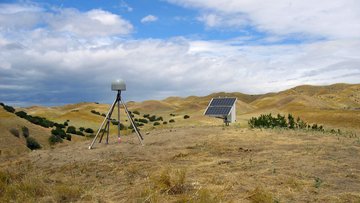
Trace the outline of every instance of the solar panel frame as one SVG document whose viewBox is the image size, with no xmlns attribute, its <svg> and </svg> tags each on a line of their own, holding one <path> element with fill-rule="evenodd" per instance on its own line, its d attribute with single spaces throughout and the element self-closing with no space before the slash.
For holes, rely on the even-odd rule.
<svg viewBox="0 0 360 203">
<path fill-rule="evenodd" d="M 229 115 L 230 114 L 233 107 L 234 106 L 237 99 L 238 98 L 212 98 L 212 100 L 210 101 L 208 106 L 204 113 L 204 115 L 211 116 L 220 117 L 224 117 Z"/>
<path fill-rule="evenodd" d="M 211 106 L 206 110 L 205 115 L 222 116 L 228 115 L 230 112 L 232 108 L 233 107 L 215 106 Z"/>
<path fill-rule="evenodd" d="M 236 98 L 213 98 L 210 103 L 209 106 L 233 106 L 234 102 L 235 104 Z"/>
</svg>

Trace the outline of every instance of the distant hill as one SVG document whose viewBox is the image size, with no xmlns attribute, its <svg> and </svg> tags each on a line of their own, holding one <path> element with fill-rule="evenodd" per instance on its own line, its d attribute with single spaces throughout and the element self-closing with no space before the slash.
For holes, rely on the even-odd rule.
<svg viewBox="0 0 360 203">
<path fill-rule="evenodd" d="M 22 134 L 22 127 L 28 127 L 30 136 L 34 138 L 41 144 L 42 148 L 49 148 L 48 138 L 50 135 L 50 129 L 44 128 L 33 124 L 24 119 L 20 118 L 14 114 L 6 111 L 0 106 L 0 146 L 1 154 L 0 158 L 6 157 L 7 158 L 21 154 L 25 152 L 29 152 L 31 150 L 26 147 L 26 141 Z M 19 132 L 19 137 L 14 136 L 10 131 L 12 129 Z"/>
<path fill-rule="evenodd" d="M 203 116 L 203 113 L 211 98 L 218 97 L 237 97 L 237 119 L 241 125 L 246 125 L 248 119 L 263 113 L 292 113 L 305 119 L 306 121 L 324 124 L 332 127 L 360 129 L 360 88 L 360 84 L 336 84 L 327 86 L 316 86 L 304 85 L 296 87 L 276 93 L 272 93 L 257 95 L 250 95 L 236 92 L 232 93 L 219 92 L 204 96 L 174 97 L 170 97 L 160 101 L 152 100 L 141 102 L 128 102 L 128 106 L 130 110 L 137 110 L 142 114 L 137 117 L 142 117 L 143 114 L 148 114 L 162 116 L 165 122 L 173 118 L 176 122 L 172 126 L 206 125 L 221 124 L 219 120 Z M 79 103 L 56 107 L 47 107 L 35 106 L 22 109 L 32 115 L 42 116 L 57 122 L 63 122 L 70 119 L 69 124 L 79 127 L 89 127 L 97 129 L 104 117 L 91 113 L 91 109 L 101 113 L 107 113 L 109 106 L 108 104 L 87 103 Z M 126 122 L 127 118 L 122 110 L 121 122 Z M 188 114 L 192 118 L 185 121 L 182 117 Z"/>
</svg>

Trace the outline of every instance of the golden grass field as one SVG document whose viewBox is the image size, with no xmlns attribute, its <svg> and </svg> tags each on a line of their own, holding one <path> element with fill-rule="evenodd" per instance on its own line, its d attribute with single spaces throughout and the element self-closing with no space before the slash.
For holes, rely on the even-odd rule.
<svg viewBox="0 0 360 203">
<path fill-rule="evenodd" d="M 238 93 L 218 93 L 203 97 L 192 96 L 187 98 L 171 97 L 161 101 L 128 102 L 128 108 L 133 111 L 138 110 L 141 114 L 138 119 L 145 113 L 164 117 L 165 122 L 173 118 L 176 122 L 158 126 L 147 125 L 141 128 L 145 146 L 139 145 L 136 137 L 130 130 L 122 131 L 123 137 L 121 145 L 116 143 L 116 126 L 111 127 L 110 145 L 95 143 L 95 149 L 87 150 L 92 139 L 73 135 L 73 141 L 51 146 L 46 142 L 51 130 L 37 126 L 0 108 L 1 153 L 0 158 L 0 202 L 172 202 L 360 202 L 360 85 L 335 84 L 330 86 L 301 86 L 277 93 L 261 95 L 249 95 Z M 94 110 L 103 113 L 108 111 L 109 105 L 92 103 L 81 103 L 55 107 L 46 107 L 36 106 L 16 109 L 26 111 L 28 114 L 42 116 L 57 122 L 69 120 L 69 125 L 97 129 L 104 118 L 89 111 Z M 250 118 L 264 113 L 283 114 L 291 113 L 310 123 L 324 124 L 325 129 L 341 129 L 342 134 L 335 134 L 303 130 L 257 129 L 248 129 L 247 122 Z M 210 98 L 219 96 L 234 96 L 238 97 L 237 108 L 237 122 L 229 127 L 223 127 L 221 120 L 202 116 Z M 39 141 L 44 149 L 33 151 L 26 149 L 24 138 L 18 138 L 10 134 L 9 129 L 14 128 L 19 129 L 23 126 L 29 127 L 30 135 Z M 125 112 L 121 111 L 121 122 L 126 123 Z M 189 115 L 190 119 L 184 119 L 183 115 Z"/>
</svg>

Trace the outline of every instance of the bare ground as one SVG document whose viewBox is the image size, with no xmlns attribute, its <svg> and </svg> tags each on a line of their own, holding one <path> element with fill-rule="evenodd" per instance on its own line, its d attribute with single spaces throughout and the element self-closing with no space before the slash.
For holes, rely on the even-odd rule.
<svg viewBox="0 0 360 203">
<path fill-rule="evenodd" d="M 34 151 L 21 158 L 1 164 L 0 169 L 6 175 L 13 177 L 14 181 L 8 181 L 0 194 L 0 201 L 14 200 L 21 201 L 23 197 L 35 202 L 67 202 L 71 201 L 90 202 L 360 202 L 360 139 L 355 135 L 334 135 L 302 131 L 278 130 L 252 130 L 235 127 L 226 128 L 220 127 L 189 127 L 155 130 L 145 136 L 145 146 L 139 145 L 135 135 L 125 136 L 121 144 L 115 143 L 115 136 L 111 137 L 112 141 L 109 145 L 96 144 L 93 150 L 86 149 L 91 141 L 74 143 L 54 149 Z M 33 176 L 38 187 L 43 187 L 43 191 L 13 198 L 6 188 L 16 187 L 10 184 L 18 184 Z"/>
</svg>

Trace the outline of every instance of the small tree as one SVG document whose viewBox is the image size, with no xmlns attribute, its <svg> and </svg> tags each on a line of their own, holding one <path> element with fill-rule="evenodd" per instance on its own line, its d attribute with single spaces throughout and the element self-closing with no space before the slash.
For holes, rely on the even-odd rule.
<svg viewBox="0 0 360 203">
<path fill-rule="evenodd" d="M 30 137 L 26 137 L 26 143 L 28 148 L 32 150 L 39 149 L 42 147 L 40 145 L 34 138 Z"/>
<path fill-rule="evenodd" d="M 14 135 L 14 136 L 19 138 L 20 134 L 19 135 L 19 130 L 14 128 L 12 128 L 9 130 L 12 135 Z"/>
<path fill-rule="evenodd" d="M 188 115 L 184 115 L 184 119 L 187 119 L 191 117 Z"/>
<path fill-rule="evenodd" d="M 4 105 L 3 108 L 7 111 L 11 113 L 14 113 L 15 111 L 15 110 L 12 106 Z"/>
<path fill-rule="evenodd" d="M 158 122 L 154 122 L 153 125 L 156 126 L 161 124 Z"/>
<path fill-rule="evenodd" d="M 174 119 L 170 119 L 169 122 L 170 123 L 174 123 L 176 121 Z"/>
<path fill-rule="evenodd" d="M 76 131 L 76 135 L 84 136 L 83 132 L 79 131 Z"/>
<path fill-rule="evenodd" d="M 19 112 L 14 113 L 21 118 L 27 118 L 28 117 L 27 113 L 23 111 L 19 111 Z"/>
<path fill-rule="evenodd" d="M 140 112 L 136 110 L 132 112 L 134 113 L 132 114 L 140 115 Z"/>
<path fill-rule="evenodd" d="M 66 131 L 66 133 L 76 134 L 76 128 L 73 126 L 69 126 Z"/>
<path fill-rule="evenodd" d="M 295 122 L 294 117 L 290 114 L 288 114 L 288 121 L 289 127 L 290 129 L 294 129 L 295 127 Z"/>
<path fill-rule="evenodd" d="M 94 133 L 94 130 L 90 128 L 86 128 L 85 131 L 87 133 Z"/>
<path fill-rule="evenodd" d="M 48 140 L 51 146 L 52 145 L 53 145 L 57 143 L 62 143 L 63 141 L 60 136 L 54 135 L 52 134 L 49 138 Z"/>
<path fill-rule="evenodd" d="M 34 138 L 30 137 L 26 137 L 26 143 L 28 148 L 32 150 L 39 149 L 42 147 L 40 145 Z"/>
<path fill-rule="evenodd" d="M 22 129 L 23 136 L 26 138 L 30 136 L 29 129 L 25 126 L 23 126 Z"/>
</svg>

